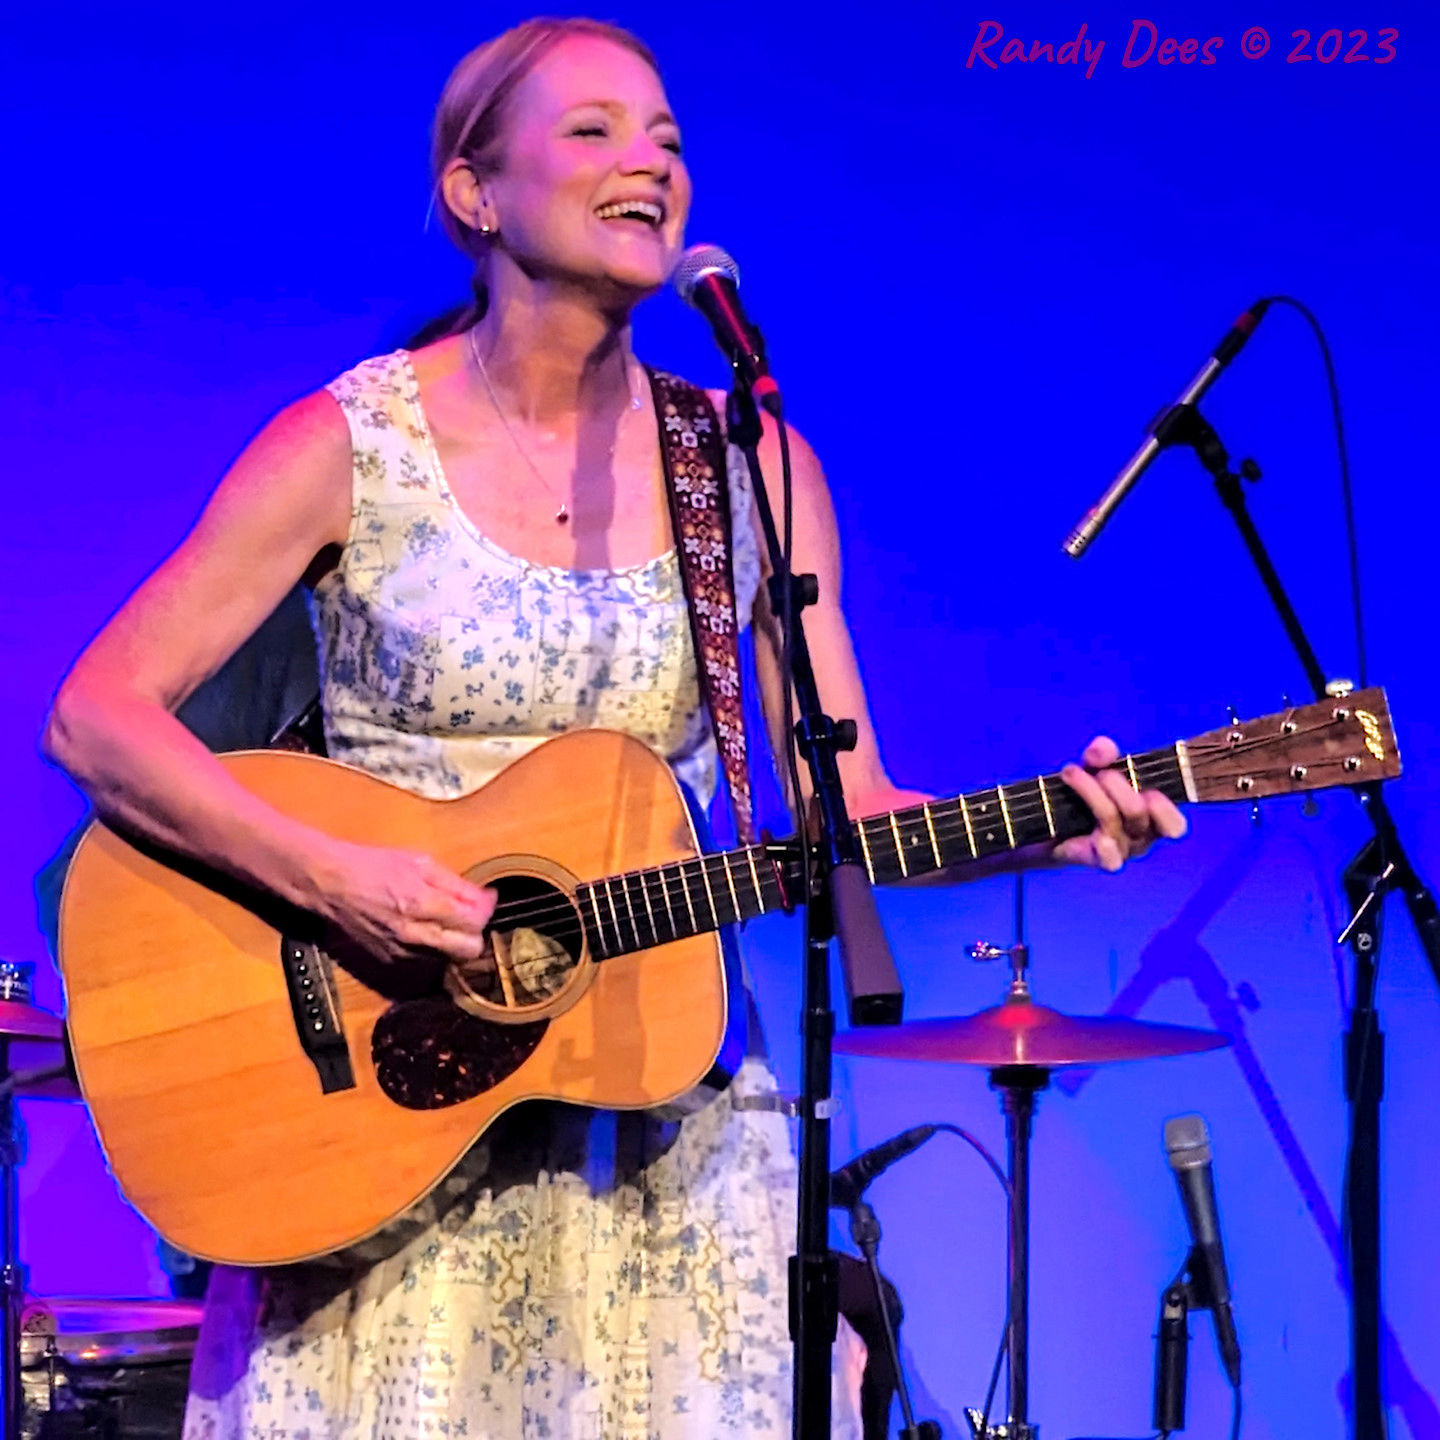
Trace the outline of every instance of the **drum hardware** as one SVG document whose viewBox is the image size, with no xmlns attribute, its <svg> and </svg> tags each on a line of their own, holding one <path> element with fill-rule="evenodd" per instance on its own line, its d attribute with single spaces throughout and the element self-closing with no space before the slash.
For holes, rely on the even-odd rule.
<svg viewBox="0 0 1440 1440">
<path fill-rule="evenodd" d="M 200 1318 L 199 1303 L 164 1300 L 25 1299 L 25 1273 L 19 1261 L 18 1168 L 25 1158 L 26 1138 L 16 1100 L 79 1101 L 82 1096 L 67 1053 L 62 1018 L 32 1004 L 33 964 L 0 960 L 0 1311 L 2 1440 L 58 1440 L 64 1436 L 125 1436 L 127 1440 L 169 1440 L 179 1434 L 189 1369 Z"/>
<path fill-rule="evenodd" d="M 19 1257 L 19 1215 L 18 1168 L 25 1156 L 25 1136 L 11 1081 L 20 1057 L 37 1048 L 43 1056 L 38 1068 L 47 1070 L 63 1064 L 63 1025 L 59 1017 L 32 1004 L 33 963 L 0 960 L 0 1351 L 0 1407 L 4 1407 L 0 1430 L 4 1440 L 20 1440 L 23 1404 L 20 1365 L 20 1317 L 24 1302 L 25 1278 Z"/>
<path fill-rule="evenodd" d="M 180 1435 L 190 1365 L 201 1316 L 200 1303 L 157 1299 L 131 1300 L 48 1298 L 28 1302 L 21 1319 L 21 1370 L 25 1404 L 22 1420 L 22 1440 L 60 1440 L 64 1437 L 112 1437 L 117 1440 L 173 1440 Z"/>
<path fill-rule="evenodd" d="M 847 1055 L 966 1064 L 988 1069 L 991 1087 L 999 1092 L 1006 1125 L 1010 1195 L 1007 1271 L 1009 1306 L 1007 1419 L 993 1423 L 985 1410 L 967 1409 L 973 1440 L 1038 1440 L 1038 1426 L 1029 1418 L 1028 1317 L 1029 1271 L 1030 1151 L 1036 1097 L 1048 1086 L 1052 1070 L 1203 1052 L 1229 1044 L 1229 1037 L 1218 1032 L 1111 1017 L 1072 1017 L 1035 1002 L 1029 980 L 1029 947 L 1022 942 L 1003 948 L 982 942 L 968 948 L 973 960 L 1007 959 L 1012 972 L 1003 1003 L 966 1017 L 909 1022 L 895 1027 L 855 1030 L 836 1037 L 834 1051 Z"/>
</svg>

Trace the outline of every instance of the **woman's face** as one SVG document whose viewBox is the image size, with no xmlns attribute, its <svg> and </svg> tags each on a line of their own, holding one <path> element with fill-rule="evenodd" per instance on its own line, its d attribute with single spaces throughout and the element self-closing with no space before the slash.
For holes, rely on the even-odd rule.
<svg viewBox="0 0 1440 1440">
<path fill-rule="evenodd" d="M 588 280 L 620 295 L 648 294 L 665 285 L 679 257 L 691 195 L 689 174 L 680 156 L 680 136 L 658 77 L 638 54 L 600 37 L 570 36 L 548 53 L 511 95 L 503 123 L 500 169 L 483 184 L 503 248 L 525 272 L 538 277 Z"/>
</svg>

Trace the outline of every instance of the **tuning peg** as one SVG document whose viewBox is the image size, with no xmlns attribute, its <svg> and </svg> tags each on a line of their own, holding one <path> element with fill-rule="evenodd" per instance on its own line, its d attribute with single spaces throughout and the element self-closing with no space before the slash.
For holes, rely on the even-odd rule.
<svg viewBox="0 0 1440 1440">
<path fill-rule="evenodd" d="M 1342 677 L 1338 677 L 1327 681 L 1325 688 L 1326 695 L 1331 698 L 1343 698 L 1352 693 L 1355 687 L 1352 680 Z"/>
<path fill-rule="evenodd" d="M 966 952 L 973 961 L 980 962 L 989 962 L 1008 957 L 1009 949 L 984 941 L 977 941 L 966 947 Z"/>
</svg>

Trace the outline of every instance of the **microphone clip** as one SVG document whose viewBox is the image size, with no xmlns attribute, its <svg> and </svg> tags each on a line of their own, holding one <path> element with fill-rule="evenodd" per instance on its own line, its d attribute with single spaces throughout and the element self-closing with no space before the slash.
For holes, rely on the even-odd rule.
<svg viewBox="0 0 1440 1440">
<path fill-rule="evenodd" d="M 1218 481 L 1229 477 L 1229 459 L 1228 454 L 1216 431 L 1199 411 L 1197 404 L 1181 402 L 1163 411 L 1150 428 L 1150 432 L 1162 449 L 1184 444 L 1193 450 L 1206 470 Z"/>
<path fill-rule="evenodd" d="M 1186 1310 L 1214 1310 L 1217 1304 L 1210 1278 L 1210 1268 L 1205 1262 L 1199 1246 L 1192 1246 L 1181 1271 L 1166 1293 L 1178 1290 L 1184 1291 Z"/>
</svg>

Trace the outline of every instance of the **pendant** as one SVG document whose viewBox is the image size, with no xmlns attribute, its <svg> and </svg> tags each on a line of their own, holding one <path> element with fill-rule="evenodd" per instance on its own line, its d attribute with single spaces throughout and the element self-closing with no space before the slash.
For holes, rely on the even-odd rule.
<svg viewBox="0 0 1440 1440">
<path fill-rule="evenodd" d="M 569 519 L 569 513 L 566 505 L 562 501 L 556 513 L 555 518 L 557 523 L 563 525 L 568 523 Z"/>
</svg>

